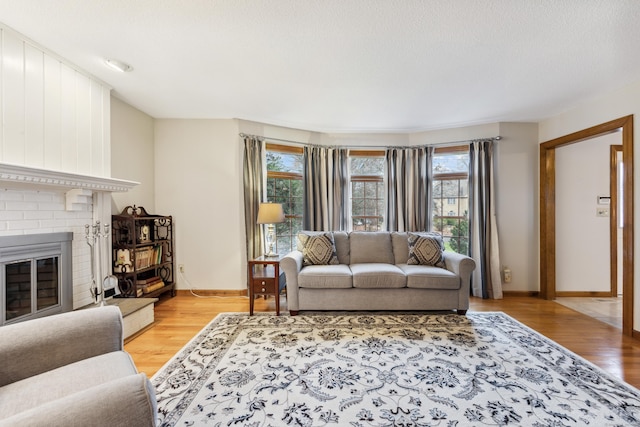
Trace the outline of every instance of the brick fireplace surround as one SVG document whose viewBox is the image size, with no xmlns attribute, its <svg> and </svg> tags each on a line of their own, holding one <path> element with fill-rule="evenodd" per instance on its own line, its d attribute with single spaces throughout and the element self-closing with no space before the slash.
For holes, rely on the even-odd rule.
<svg viewBox="0 0 640 427">
<path fill-rule="evenodd" d="M 91 276 L 91 253 L 85 238 L 85 225 L 100 221 L 103 225 L 111 222 L 111 193 L 127 191 L 139 183 L 117 179 L 97 177 L 0 163 L 0 236 L 13 236 L 68 232 L 72 233 L 71 309 L 76 309 L 94 302 L 90 292 Z M 101 251 L 100 263 L 104 274 L 109 274 L 111 266 L 111 251 L 106 248 Z"/>
</svg>

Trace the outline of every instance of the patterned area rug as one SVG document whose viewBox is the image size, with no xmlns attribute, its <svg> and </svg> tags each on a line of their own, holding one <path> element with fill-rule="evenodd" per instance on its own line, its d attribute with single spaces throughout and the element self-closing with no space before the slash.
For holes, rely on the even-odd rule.
<svg viewBox="0 0 640 427">
<path fill-rule="evenodd" d="M 468 313 L 466 317 L 453 314 L 336 314 L 281 316 L 265 313 L 255 315 L 222 313 L 206 327 L 152 378 L 157 394 L 159 409 L 159 426 L 323 426 L 328 425 L 362 427 L 377 426 L 615 426 L 640 425 L 640 391 L 612 377 L 593 365 L 503 313 Z"/>
</svg>

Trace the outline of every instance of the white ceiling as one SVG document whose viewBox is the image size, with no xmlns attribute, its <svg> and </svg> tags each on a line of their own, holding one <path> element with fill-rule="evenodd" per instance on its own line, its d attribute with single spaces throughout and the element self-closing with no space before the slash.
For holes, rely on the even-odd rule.
<svg viewBox="0 0 640 427">
<path fill-rule="evenodd" d="M 290 127 L 328 132 L 411 132 L 501 121 L 536 121 L 562 112 L 581 102 L 640 79 L 640 1 L 629 0 L 0 0 L 0 21 L 111 85 L 116 96 L 156 118 L 237 118 Z M 103 58 L 115 58 L 132 65 L 133 72 L 115 73 L 104 66 Z"/>
</svg>

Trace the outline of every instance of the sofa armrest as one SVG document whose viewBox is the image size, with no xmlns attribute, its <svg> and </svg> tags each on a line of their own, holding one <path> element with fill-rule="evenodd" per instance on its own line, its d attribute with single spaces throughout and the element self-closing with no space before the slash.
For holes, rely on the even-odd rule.
<svg viewBox="0 0 640 427">
<path fill-rule="evenodd" d="M 476 265 L 474 260 L 468 256 L 451 251 L 444 251 L 444 257 L 446 269 L 456 274 L 462 278 L 470 279 L 471 274 L 475 269 Z"/>
<path fill-rule="evenodd" d="M 74 362 L 102 354 L 123 349 L 123 329 L 122 316 L 119 308 L 114 305 L 80 310 L 26 321 L 0 327 L 0 387 Z"/>
<path fill-rule="evenodd" d="M 303 266 L 303 256 L 302 251 L 294 250 L 283 257 L 280 262 L 280 265 L 285 274 L 287 290 L 287 303 L 289 311 L 299 311 L 298 288 L 298 275 Z"/>
<path fill-rule="evenodd" d="M 467 301 L 466 303 L 466 307 L 459 307 L 462 309 L 468 308 L 468 297 L 470 293 L 470 281 L 472 273 L 476 267 L 476 264 L 474 260 L 468 256 L 451 251 L 444 251 L 444 256 L 446 268 L 460 277 L 461 287 L 461 295 L 465 295 Z"/>
<path fill-rule="evenodd" d="M 64 397 L 0 420 L 0 427 L 11 426 L 53 426 L 57 427 L 78 426 L 108 427 L 117 426 L 147 426 L 151 427 L 157 425 L 157 405 L 154 388 L 144 373 L 123 377 Z"/>
</svg>

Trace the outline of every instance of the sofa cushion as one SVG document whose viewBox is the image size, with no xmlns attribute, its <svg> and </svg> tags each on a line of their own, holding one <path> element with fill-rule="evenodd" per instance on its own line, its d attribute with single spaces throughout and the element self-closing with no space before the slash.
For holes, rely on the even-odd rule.
<svg viewBox="0 0 640 427">
<path fill-rule="evenodd" d="M 408 235 L 408 242 L 409 254 L 407 264 L 414 265 L 422 265 L 435 266 L 444 268 L 445 266 L 443 254 L 444 248 L 444 243 L 441 235 L 434 233 L 410 233 Z"/>
<path fill-rule="evenodd" d="M 349 233 L 344 231 L 334 231 L 330 233 L 334 234 L 333 235 L 336 251 L 337 256 L 340 264 L 349 264 L 350 260 L 349 253 L 350 255 Z M 319 235 L 325 233 L 321 231 L 310 231 L 307 230 L 298 232 L 298 237 L 296 240 L 296 249 L 302 253 L 303 245 L 299 238 L 299 234 L 311 235 Z"/>
<path fill-rule="evenodd" d="M 138 373 L 129 354 L 123 351 L 116 351 L 80 361 L 0 387 L 0 414 L 6 417 L 66 396 L 113 380 Z"/>
<path fill-rule="evenodd" d="M 350 246 L 349 233 L 344 231 L 332 231 L 333 235 L 337 254 L 340 264 L 350 264 Z"/>
<path fill-rule="evenodd" d="M 353 276 L 353 288 L 401 288 L 406 287 L 406 277 L 403 271 L 393 264 L 381 263 L 365 263 L 361 264 L 351 264 L 350 266 Z"/>
<path fill-rule="evenodd" d="M 394 264 L 406 264 L 408 259 L 408 232 L 391 232 L 392 247 L 395 261 Z"/>
<path fill-rule="evenodd" d="M 296 241 L 297 250 L 302 252 L 302 251 L 304 247 L 304 243 L 302 239 L 301 240 L 301 236 L 305 235 L 308 236 L 314 236 L 321 235 L 327 232 L 323 231 L 309 231 L 305 230 L 303 231 L 299 231 Z"/>
<path fill-rule="evenodd" d="M 394 264 L 394 258 L 392 249 L 390 232 L 359 232 L 355 231 L 350 233 L 350 264 L 375 263 L 381 263 Z"/>
<path fill-rule="evenodd" d="M 452 290 L 459 289 L 461 285 L 459 276 L 452 272 L 446 269 L 433 266 L 401 264 L 397 266 L 407 275 L 407 288 L 434 289 L 445 289 Z"/>
<path fill-rule="evenodd" d="M 313 234 L 298 233 L 298 240 L 302 245 L 303 261 L 303 265 L 331 265 L 338 264 L 339 262 L 337 257 L 335 245 L 332 233 L 324 232 L 325 233 Z"/>
<path fill-rule="evenodd" d="M 348 265 L 339 264 L 337 265 L 312 265 L 302 268 L 298 275 L 298 286 L 302 288 L 352 288 L 352 273 Z"/>
</svg>

